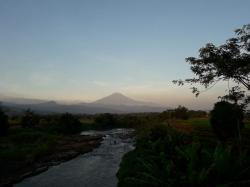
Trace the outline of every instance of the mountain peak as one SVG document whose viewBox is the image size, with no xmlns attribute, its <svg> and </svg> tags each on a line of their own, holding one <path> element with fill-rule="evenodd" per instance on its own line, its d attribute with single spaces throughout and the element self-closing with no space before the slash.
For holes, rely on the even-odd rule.
<svg viewBox="0 0 250 187">
<path fill-rule="evenodd" d="M 41 103 L 41 104 L 45 104 L 43 103 L 48 104 L 57 104 L 57 102 L 52 100 L 50 101 L 49 101 Z"/>
<path fill-rule="evenodd" d="M 94 102 L 94 104 L 111 105 L 131 105 L 129 106 L 134 105 L 143 105 L 143 102 L 137 101 L 126 96 L 121 93 L 117 92 L 114 93 L 110 95 L 100 99 Z"/>
<path fill-rule="evenodd" d="M 111 96 L 121 96 L 126 97 L 126 96 L 119 92 L 115 92 L 110 95 Z"/>
</svg>

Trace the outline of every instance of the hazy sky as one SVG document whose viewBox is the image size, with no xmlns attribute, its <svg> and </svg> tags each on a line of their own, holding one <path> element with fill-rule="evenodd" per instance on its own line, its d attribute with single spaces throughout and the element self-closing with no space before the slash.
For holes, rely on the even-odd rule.
<svg viewBox="0 0 250 187">
<path fill-rule="evenodd" d="M 250 23 L 250 0 L 244 0 L 161 0 L 46 0 L 0 0 L 0 93 L 9 96 L 17 96 L 48 99 L 60 99 L 90 101 L 115 92 L 121 92 L 135 99 L 146 100 L 171 106 L 182 104 L 190 107 L 203 108 L 209 107 L 225 89 L 222 84 L 203 94 L 197 100 L 190 92 L 189 87 L 177 87 L 170 82 L 174 79 L 187 78 L 192 76 L 185 58 L 191 56 L 196 56 L 199 48 L 210 42 L 221 44 L 230 37 L 234 36 L 234 29 L 239 28 L 244 24 Z"/>
</svg>

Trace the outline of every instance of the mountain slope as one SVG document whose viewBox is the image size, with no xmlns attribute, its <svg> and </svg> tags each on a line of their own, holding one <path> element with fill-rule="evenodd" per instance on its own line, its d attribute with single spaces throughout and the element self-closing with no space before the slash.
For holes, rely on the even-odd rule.
<svg viewBox="0 0 250 187">
<path fill-rule="evenodd" d="M 165 108 L 157 106 L 153 104 L 134 100 L 119 93 L 115 93 L 111 95 L 103 98 L 91 103 L 87 103 L 69 104 L 71 105 L 64 104 L 60 104 L 54 101 L 50 101 L 39 103 L 35 103 L 25 104 L 15 103 L 15 99 L 13 102 L 3 102 L 2 105 L 8 108 L 10 112 L 12 111 L 15 113 L 23 113 L 25 110 L 30 109 L 34 111 L 42 114 L 57 113 L 63 113 L 67 112 L 75 114 L 85 114 L 108 113 L 129 113 L 152 112 L 161 112 L 165 110 Z"/>
<path fill-rule="evenodd" d="M 96 101 L 91 104 L 95 104 L 110 105 L 117 105 L 134 106 L 143 106 L 150 105 L 150 103 L 149 103 L 138 101 L 135 100 L 123 95 L 124 94 L 118 93 L 114 93 L 110 95 Z"/>
</svg>

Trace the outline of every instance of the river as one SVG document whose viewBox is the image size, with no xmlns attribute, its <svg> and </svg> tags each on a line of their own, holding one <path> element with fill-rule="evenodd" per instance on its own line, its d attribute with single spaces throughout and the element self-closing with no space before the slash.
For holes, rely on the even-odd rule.
<svg viewBox="0 0 250 187">
<path fill-rule="evenodd" d="M 92 135 L 101 134 L 105 135 L 104 139 L 99 147 L 95 149 L 91 152 L 81 155 L 71 160 L 49 168 L 47 171 L 35 176 L 26 179 L 19 183 L 14 186 L 17 187 L 116 187 L 118 180 L 117 182 L 116 174 L 119 168 L 119 165 L 124 154 L 134 149 L 134 142 L 130 135 L 134 131 L 131 129 L 115 129 L 107 131 L 88 131 L 82 132 L 82 135 Z"/>
</svg>

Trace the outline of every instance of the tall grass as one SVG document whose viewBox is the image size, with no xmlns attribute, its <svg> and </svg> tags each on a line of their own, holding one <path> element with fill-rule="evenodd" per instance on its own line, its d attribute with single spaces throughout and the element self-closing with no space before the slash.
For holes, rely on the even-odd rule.
<svg viewBox="0 0 250 187">
<path fill-rule="evenodd" d="M 164 126 L 156 126 L 145 131 L 138 136 L 137 142 L 135 150 L 125 155 L 119 169 L 117 174 L 119 181 L 118 186 L 122 187 L 129 186 L 148 186 L 152 187 L 165 186 L 201 186 L 234 185 L 246 180 L 250 177 L 250 169 L 249 171 L 250 162 L 249 155 L 246 150 L 240 153 L 238 151 L 237 147 L 220 143 L 212 146 L 208 146 L 202 142 L 193 139 L 189 135 L 178 132 L 171 128 Z"/>
</svg>

